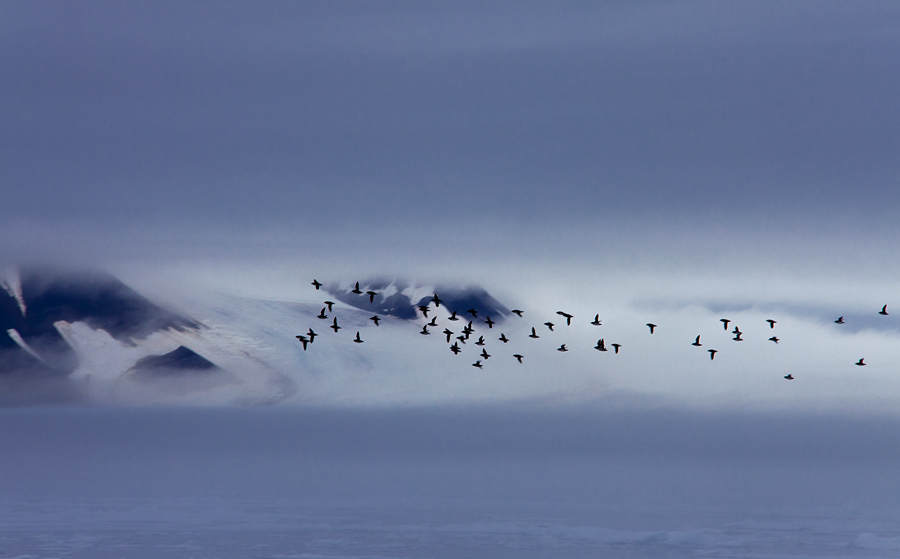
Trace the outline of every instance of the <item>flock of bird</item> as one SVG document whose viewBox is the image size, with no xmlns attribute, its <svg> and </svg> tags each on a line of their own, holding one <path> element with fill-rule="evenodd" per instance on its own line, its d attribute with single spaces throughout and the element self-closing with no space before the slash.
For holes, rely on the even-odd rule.
<svg viewBox="0 0 900 559">
<path fill-rule="evenodd" d="M 478 310 L 471 308 L 464 312 L 472 316 L 458 334 L 447 327 L 440 333 L 445 336 L 449 349 L 454 355 L 458 355 L 463 351 L 460 344 L 466 345 L 475 333 L 474 321 L 478 319 Z M 492 355 L 487 352 L 485 336 L 480 334 L 474 345 L 481 347 L 481 351 L 472 366 L 481 370 Z M 439 308 L 443 302 L 435 292 L 428 303 L 417 307 L 423 318 L 427 319 L 433 302 L 435 309 Z M 295 336 L 305 351 L 318 335 L 313 329 L 309 328 L 307 333 Z M 424 324 L 419 334 L 430 335 L 438 332 L 430 330 L 439 328 L 437 316 L 432 316 L 431 320 Z M 349 293 L 368 296 L 369 304 L 374 304 L 374 298 L 378 293 L 370 290 L 362 292 L 358 281 L 355 286 Z M 327 320 L 333 311 L 334 302 L 326 300 L 322 309 L 317 318 Z M 736 324 L 731 332 L 734 342 L 743 342 L 743 333 Z M 599 338 L 593 349 L 603 353 L 608 351 L 604 338 Z M 567 326 L 572 326 L 573 315 L 562 310 L 555 313 L 565 319 Z M 343 328 L 338 323 L 337 316 L 332 316 L 332 323 L 328 327 L 336 333 Z M 457 311 L 450 311 L 447 321 L 456 322 L 462 320 Z M 483 322 L 491 331 L 496 323 L 490 316 L 485 316 Z M 719 319 L 726 332 L 733 321 L 726 318 Z M 603 326 L 598 312 L 590 323 L 594 326 Z M 528 337 L 534 339 L 540 338 L 536 327 L 532 326 Z M 548 320 L 542 324 L 552 333 L 556 324 Z M 619 354 L 622 344 L 610 343 L 614 354 Z M 710 360 L 714 360 L 719 349 L 707 349 Z M 376 327 L 383 319 L 376 314 L 370 318 Z M 650 335 L 654 334 L 659 325 L 647 323 Z M 777 320 L 767 318 L 768 327 L 774 331 Z M 497 340 L 505 344 L 510 341 L 502 331 Z M 524 318 L 524 311 L 514 308 L 511 312 L 520 318 Z M 702 347 L 700 340 L 701 335 L 697 335 L 691 346 Z M 511 355 L 521 364 L 524 359 L 524 355 L 517 353 Z M 312 284 L 317 291 L 324 285 L 313 278 Z M 358 330 L 353 341 L 359 344 L 364 343 Z M 563 343 L 556 349 L 560 352 L 568 352 L 567 344 Z M 877 314 L 884 316 L 888 315 L 886 304 Z M 845 324 L 844 317 L 840 316 L 833 322 L 837 324 Z M 774 335 L 767 340 L 777 344 L 781 339 Z M 865 366 L 864 358 L 860 358 L 854 365 Z M 782 377 L 787 380 L 794 380 L 792 373 Z"/>
</svg>

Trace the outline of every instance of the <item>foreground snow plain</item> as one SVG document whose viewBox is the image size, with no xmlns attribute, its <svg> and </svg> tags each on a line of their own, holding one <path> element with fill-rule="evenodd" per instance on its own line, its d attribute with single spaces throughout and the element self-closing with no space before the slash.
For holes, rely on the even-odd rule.
<svg viewBox="0 0 900 559">
<path fill-rule="evenodd" d="M 222 557 L 226 558 L 601 557 L 896 557 L 900 552 L 900 452 L 895 447 L 900 421 L 885 417 L 697 412 L 668 409 L 618 410 L 493 408 L 421 408 L 400 410 L 24 409 L 0 411 L 0 558 Z"/>
</svg>

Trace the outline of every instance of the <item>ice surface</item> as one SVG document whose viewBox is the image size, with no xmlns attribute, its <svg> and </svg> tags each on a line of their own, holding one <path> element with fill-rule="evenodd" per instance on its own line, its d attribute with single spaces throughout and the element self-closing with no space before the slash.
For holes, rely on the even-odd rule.
<svg viewBox="0 0 900 559">
<path fill-rule="evenodd" d="M 900 546 L 900 509 L 897 505 L 900 421 L 888 418 L 718 415 L 666 411 L 579 413 L 489 409 L 358 411 L 22 409 L 0 411 L 0 558 L 325 558 L 768 557 L 896 557 Z"/>
</svg>

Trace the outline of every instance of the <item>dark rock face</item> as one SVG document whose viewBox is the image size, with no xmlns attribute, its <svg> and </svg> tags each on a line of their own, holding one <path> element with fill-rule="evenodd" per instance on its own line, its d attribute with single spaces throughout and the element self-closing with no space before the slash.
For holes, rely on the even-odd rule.
<svg viewBox="0 0 900 559">
<path fill-rule="evenodd" d="M 342 289 L 333 284 L 325 287 L 328 293 L 338 300 L 351 306 L 380 315 L 391 316 L 406 320 L 412 320 L 418 317 L 418 305 L 433 305 L 430 295 L 414 302 L 404 293 L 396 293 L 387 297 L 376 295 L 370 304 L 369 295 L 352 293 L 349 289 Z M 479 317 L 489 317 L 501 324 L 510 313 L 508 309 L 482 288 L 475 286 L 463 288 L 439 286 L 435 289 L 442 301 L 441 306 L 462 316 L 470 309 L 475 309 Z M 399 291 L 409 286 L 406 282 L 400 281 L 371 280 L 359 283 L 362 291 L 372 290 L 377 292 L 393 284 Z"/>
<path fill-rule="evenodd" d="M 21 295 L 25 305 L 24 315 L 16 299 L 5 290 L 0 290 L 0 405 L 23 403 L 55 402 L 78 398 L 79 390 L 67 379 L 77 366 L 77 356 L 53 325 L 56 321 L 83 322 L 95 329 L 102 329 L 121 342 L 132 345 L 135 339 L 142 339 L 157 331 L 168 329 L 182 330 L 201 327 L 199 323 L 160 308 L 111 275 L 101 272 L 64 272 L 46 269 L 25 269 L 20 274 Z M 38 357 L 33 356 L 12 337 L 16 334 Z"/>
<path fill-rule="evenodd" d="M 201 372 L 219 369 L 216 365 L 185 346 L 180 346 L 176 349 L 163 355 L 155 355 L 142 358 L 135 363 L 131 370 L 144 374 L 170 375 L 185 372 Z"/>
</svg>

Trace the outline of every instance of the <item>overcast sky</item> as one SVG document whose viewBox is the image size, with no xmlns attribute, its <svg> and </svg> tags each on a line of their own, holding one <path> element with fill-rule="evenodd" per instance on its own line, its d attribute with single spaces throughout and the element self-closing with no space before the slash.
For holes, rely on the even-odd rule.
<svg viewBox="0 0 900 559">
<path fill-rule="evenodd" d="M 493 232 L 507 246 L 558 231 L 628 230 L 621 243 L 641 242 L 635 222 L 671 232 L 716 231 L 738 239 L 775 230 L 799 244 L 823 235 L 896 239 L 895 215 L 900 206 L 900 33 L 900 6 L 890 2 L 719 2 L 451 3 L 401 2 L 357 3 L 29 2 L 0 4 L 0 190 L 5 252 L 46 252 L 62 245 L 61 253 L 124 252 L 143 243 L 226 255 L 251 234 L 265 243 L 320 245 L 371 230 L 380 240 L 415 237 L 435 241 L 452 235 L 475 250 Z"/>
</svg>

